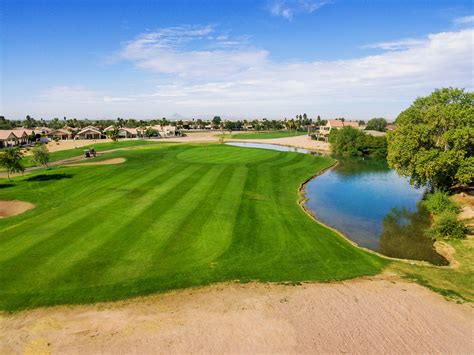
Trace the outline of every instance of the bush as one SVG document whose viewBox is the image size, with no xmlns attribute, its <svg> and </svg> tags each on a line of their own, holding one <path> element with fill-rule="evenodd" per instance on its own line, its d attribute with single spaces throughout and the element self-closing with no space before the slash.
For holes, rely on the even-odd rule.
<svg viewBox="0 0 474 355">
<path fill-rule="evenodd" d="M 433 214 L 438 215 L 444 212 L 448 212 L 457 213 L 459 212 L 459 207 L 451 200 L 446 192 L 440 191 L 436 191 L 438 192 L 428 194 L 425 198 L 423 203 L 426 208 Z"/>
<path fill-rule="evenodd" d="M 437 216 L 433 225 L 428 231 L 430 235 L 436 238 L 460 239 L 465 237 L 467 232 L 466 227 L 462 221 L 458 220 L 457 214 L 453 212 L 447 211 L 448 212 L 443 212 L 438 216 Z"/>
</svg>

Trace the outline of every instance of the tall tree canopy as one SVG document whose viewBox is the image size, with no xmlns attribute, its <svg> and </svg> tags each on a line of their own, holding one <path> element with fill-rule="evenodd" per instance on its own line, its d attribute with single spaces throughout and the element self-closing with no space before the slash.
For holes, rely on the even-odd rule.
<svg viewBox="0 0 474 355">
<path fill-rule="evenodd" d="M 387 121 L 383 118 L 373 118 L 368 121 L 365 129 L 368 130 L 373 130 L 381 132 L 385 132 L 386 127 L 387 125 Z"/>
<path fill-rule="evenodd" d="M 452 88 L 437 89 L 429 96 L 416 99 L 413 104 L 399 115 L 396 121 L 397 129 L 388 133 L 388 155 L 387 159 L 390 167 L 394 168 L 401 175 L 409 177 L 412 184 L 418 186 L 429 184 L 436 189 L 448 189 L 457 184 L 471 184 L 474 179 L 474 93 Z"/>
</svg>

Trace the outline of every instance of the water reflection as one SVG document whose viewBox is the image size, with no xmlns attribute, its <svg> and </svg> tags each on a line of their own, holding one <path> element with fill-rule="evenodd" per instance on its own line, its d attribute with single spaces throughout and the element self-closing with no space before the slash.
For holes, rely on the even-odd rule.
<svg viewBox="0 0 474 355">
<path fill-rule="evenodd" d="M 430 214 L 419 202 L 417 210 L 413 212 L 405 208 L 393 208 L 386 216 L 383 221 L 383 232 L 380 237 L 379 252 L 388 256 L 406 259 L 424 260 L 436 265 L 448 265 L 447 260 L 437 253 L 433 246 L 433 242 L 430 237 L 426 236 L 425 232 L 430 226 Z"/>
</svg>

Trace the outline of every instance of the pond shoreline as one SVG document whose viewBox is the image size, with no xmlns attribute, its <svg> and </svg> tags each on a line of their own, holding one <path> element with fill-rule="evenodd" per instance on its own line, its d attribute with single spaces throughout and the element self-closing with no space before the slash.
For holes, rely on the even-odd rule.
<svg viewBox="0 0 474 355">
<path fill-rule="evenodd" d="M 456 267 L 452 257 L 447 257 L 443 251 L 437 252 L 443 248 L 435 241 L 433 245 L 437 253 L 443 257 L 448 261 L 448 265 L 436 265 L 427 261 L 411 259 L 406 259 L 388 256 L 376 251 L 360 245 L 358 243 L 351 239 L 338 229 L 328 225 L 320 220 L 306 204 L 308 200 L 306 187 L 312 180 L 339 165 L 339 161 L 337 160 L 333 164 L 319 171 L 314 175 L 310 177 L 302 183 L 298 189 L 298 194 L 299 196 L 298 203 L 305 213 L 318 223 L 335 232 L 354 246 L 365 251 L 386 259 L 394 261 L 399 261 L 413 265 L 417 265 L 433 267 L 445 269 L 454 268 Z"/>
</svg>

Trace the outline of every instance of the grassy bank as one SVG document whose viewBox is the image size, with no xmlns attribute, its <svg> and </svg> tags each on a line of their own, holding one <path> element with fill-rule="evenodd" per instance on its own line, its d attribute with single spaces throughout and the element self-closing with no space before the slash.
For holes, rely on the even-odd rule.
<svg viewBox="0 0 474 355">
<path fill-rule="evenodd" d="M 115 300 L 154 292 L 231 280 L 255 280 L 281 282 L 322 281 L 338 280 L 379 273 L 389 262 L 355 247 L 334 232 L 322 226 L 309 217 L 297 203 L 299 184 L 333 162 L 331 158 L 325 157 L 221 145 L 157 145 L 141 149 L 113 152 L 97 159 L 123 157 L 128 160 L 124 164 L 113 165 L 53 168 L 14 180 L 12 185 L 1 181 L 0 199 L 18 199 L 34 203 L 38 207 L 21 215 L 0 220 L 0 309 L 10 310 L 47 305 Z"/>
<path fill-rule="evenodd" d="M 444 249 L 451 257 L 449 258 L 452 266 L 448 267 L 435 267 L 420 265 L 412 265 L 407 263 L 397 262 L 392 263 L 389 269 L 406 278 L 427 287 L 449 299 L 459 302 L 474 302 L 474 292 L 473 288 L 474 282 L 474 255 L 473 257 L 474 241 L 473 237 L 462 240 L 453 240 L 444 242 Z"/>
</svg>

